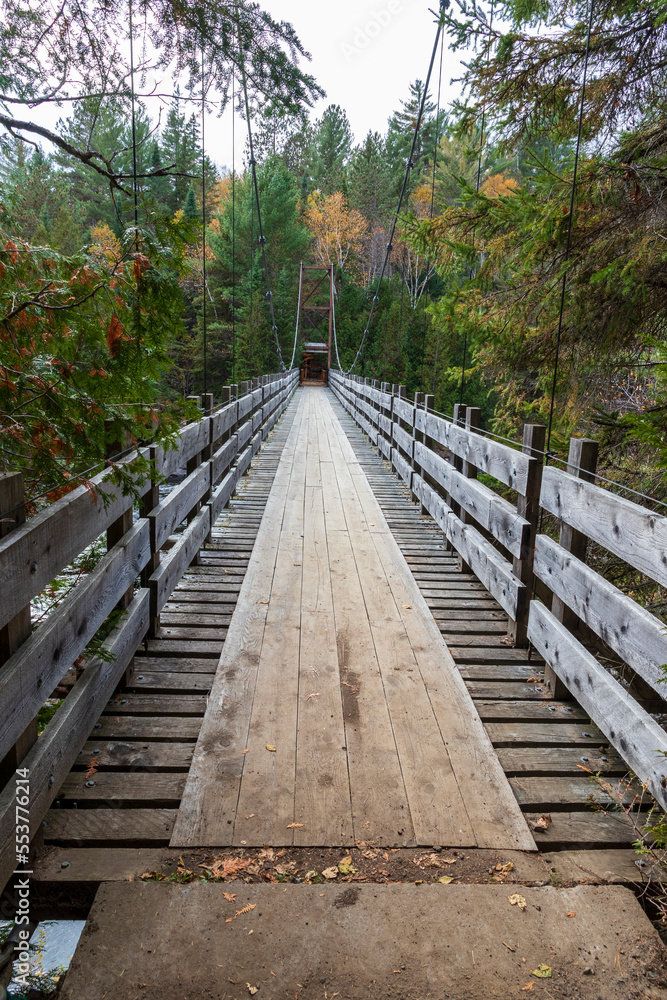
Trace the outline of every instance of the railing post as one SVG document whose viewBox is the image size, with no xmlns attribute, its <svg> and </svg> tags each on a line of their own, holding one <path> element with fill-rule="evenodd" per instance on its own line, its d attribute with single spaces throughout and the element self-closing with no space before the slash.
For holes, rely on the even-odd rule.
<svg viewBox="0 0 667 1000">
<path fill-rule="evenodd" d="M 513 573 L 527 587 L 524 605 L 517 610 L 517 618 L 515 622 L 510 621 L 510 631 L 516 647 L 528 646 L 527 633 L 527 624 L 533 585 L 533 566 L 535 542 L 539 515 L 539 501 L 543 466 L 542 459 L 545 445 L 546 427 L 540 424 L 524 424 L 522 452 L 530 456 L 532 460 L 529 465 L 525 495 L 519 494 L 517 501 L 517 514 L 529 522 L 528 536 L 519 557 L 513 556 Z"/>
<path fill-rule="evenodd" d="M 133 503 L 128 498 L 128 507 L 118 519 L 107 527 L 107 551 L 111 550 L 131 528 L 133 523 Z M 106 456 L 109 461 L 127 451 L 130 447 L 131 439 L 129 431 L 124 429 L 119 440 L 108 440 L 106 448 Z M 121 598 L 116 607 L 121 608 L 128 608 L 133 596 L 133 587 L 131 586 Z M 113 421 L 109 420 L 105 422 L 108 432 L 112 430 Z"/>
<path fill-rule="evenodd" d="M 598 442 L 584 438 L 570 438 L 567 471 L 570 475 L 588 482 L 594 482 L 598 456 Z M 585 563 L 588 541 L 587 536 L 561 521 L 559 544 L 576 558 Z M 576 614 L 559 598 L 554 595 L 551 610 L 554 617 L 568 629 L 573 629 L 578 621 Z M 545 681 L 549 684 L 553 698 L 566 698 L 571 696 L 564 684 L 550 666 L 545 664 Z"/>
<path fill-rule="evenodd" d="M 434 394 L 424 394 L 423 408 L 425 413 L 432 412 L 434 408 Z M 432 447 L 432 440 L 425 432 L 421 434 L 421 441 L 425 447 Z M 423 516 L 428 513 L 425 507 L 420 502 L 420 512 Z M 417 466 L 413 458 L 413 469 L 417 472 Z M 423 469 L 419 466 L 419 474 L 423 477 Z"/>
<path fill-rule="evenodd" d="M 25 522 L 24 489 L 23 475 L 19 472 L 0 474 L 0 539 L 5 537 Z M 31 633 L 31 610 L 29 604 L 23 608 L 5 625 L 0 629 L 0 669 L 29 637 Z M 34 718 L 0 764 L 0 789 L 13 777 L 15 771 L 37 740 L 37 719 Z"/>
</svg>

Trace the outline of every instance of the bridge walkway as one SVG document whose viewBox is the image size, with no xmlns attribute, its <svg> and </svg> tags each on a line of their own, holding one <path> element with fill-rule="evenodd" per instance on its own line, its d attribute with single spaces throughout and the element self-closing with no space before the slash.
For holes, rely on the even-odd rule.
<svg viewBox="0 0 667 1000">
<path fill-rule="evenodd" d="M 328 392 L 304 387 L 273 484 L 262 523 L 219 664 L 170 845 L 174 846 L 351 845 L 363 839 L 394 847 L 437 844 L 454 846 L 534 849 L 533 839 L 465 686 L 343 430 Z"/>
<path fill-rule="evenodd" d="M 232 742 L 219 730 L 226 782 L 244 795 L 238 804 L 214 804 L 212 816 L 237 808 L 220 835 L 220 844 L 349 844 L 378 837 L 378 843 L 511 844 L 518 824 L 515 802 L 521 807 L 544 862 L 559 878 L 631 881 L 638 875 L 631 844 L 637 833 L 622 812 L 601 810 L 611 801 L 602 784 L 591 781 L 589 771 L 615 783 L 628 769 L 576 702 L 551 699 L 540 660 L 507 644 L 507 616 L 474 576 L 461 572 L 437 525 L 411 502 L 411 496 L 329 391 L 307 387 L 295 397 L 216 524 L 212 536 L 162 612 L 160 630 L 137 650 L 132 673 L 110 701 L 48 814 L 35 868 L 35 890 L 49 898 L 75 883 L 93 892 L 101 880 L 128 878 L 175 862 L 183 849 L 168 844 L 203 842 L 195 824 L 198 808 L 192 794 L 206 755 L 191 765 L 203 722 L 208 726 L 215 701 L 206 699 L 216 678 L 224 686 L 217 662 L 233 638 L 232 614 L 270 532 L 277 547 L 272 581 L 264 571 L 255 577 L 266 637 L 282 663 L 289 659 L 293 673 L 257 673 L 257 685 L 245 704 L 247 735 Z M 438 646 L 437 628 L 450 649 L 437 652 L 458 698 L 463 679 L 496 753 L 489 755 L 489 741 L 461 742 L 467 754 L 482 747 L 502 802 L 510 806 L 513 826 L 492 809 L 473 833 L 457 834 L 441 796 L 460 802 L 485 768 L 478 759 L 451 761 L 425 682 L 414 686 L 415 665 L 401 673 L 388 658 L 380 674 L 377 649 L 386 657 L 416 643 L 412 628 L 425 629 L 431 646 Z M 277 603 L 268 614 L 279 588 L 301 602 L 302 629 L 289 657 Z M 342 647 L 334 646 L 333 625 L 364 602 L 363 629 Z M 284 519 L 298 477 L 305 530 Z M 275 511 L 264 514 L 274 486 L 283 506 L 280 550 Z M 380 711 L 382 726 L 363 729 L 353 715 Z M 306 434 L 306 451 L 287 478 L 297 436 Z M 323 552 L 327 526 L 338 550 Z M 356 560 L 368 562 L 364 592 Z M 334 453 L 340 457 L 340 479 L 332 474 Z M 359 664 L 350 661 L 349 649 L 361 650 Z M 327 601 L 320 580 L 330 572 Z M 291 752 L 291 769 L 276 766 Z M 259 718 L 260 704 L 269 712 L 265 724 Z M 358 684 L 359 665 L 369 674 Z M 335 712 L 323 710 L 338 698 Z"/>
</svg>

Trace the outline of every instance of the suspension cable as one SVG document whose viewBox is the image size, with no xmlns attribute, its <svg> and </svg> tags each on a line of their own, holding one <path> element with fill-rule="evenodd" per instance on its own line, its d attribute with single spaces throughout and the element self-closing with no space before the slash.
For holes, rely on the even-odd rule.
<svg viewBox="0 0 667 1000">
<path fill-rule="evenodd" d="M 372 300 L 370 312 L 362 337 L 360 344 L 352 364 L 343 374 L 348 375 L 356 366 L 369 333 L 371 322 L 377 305 L 379 301 L 379 291 L 393 246 L 393 240 L 400 212 L 411 174 L 415 165 L 413 158 L 424 112 L 430 81 L 442 30 L 444 12 L 449 5 L 450 0 L 440 0 L 440 10 L 436 35 L 422 97 L 411 146 L 396 210 L 392 223 L 391 231 L 377 285 L 375 294 Z"/>
<path fill-rule="evenodd" d="M 235 224 L 235 111 L 235 77 L 232 73 L 232 284 L 231 303 L 232 325 L 232 376 L 231 381 L 233 382 L 235 377 L 236 351 L 235 300 L 236 284 L 236 264 L 235 255 L 236 251 L 235 240 L 236 235 Z"/>
<path fill-rule="evenodd" d="M 572 226 L 574 210 L 582 129 L 588 66 L 594 9 L 594 0 L 591 0 L 583 70 L 578 126 L 573 175 L 572 181 L 566 245 L 560 303 L 559 318 L 556 341 L 556 345 L 546 447 L 547 456 L 550 451 L 558 368 L 559 362 L 564 309 L 567 283 L 567 266 L 570 257 Z"/>
<path fill-rule="evenodd" d="M 335 285 L 333 281 L 333 270 L 332 272 L 332 293 L 331 297 L 332 305 L 332 314 L 333 336 L 336 361 L 338 367 L 342 372 L 342 367 L 339 356 L 338 348 L 335 313 Z"/>
<path fill-rule="evenodd" d="M 134 79 L 133 36 L 133 23 L 132 0 L 129 0 L 129 25 L 130 59 L 131 103 L 131 124 L 132 146 L 133 178 L 134 223 L 135 231 L 135 248 L 138 253 L 139 249 L 138 236 L 138 201 L 137 178 L 137 155 L 136 132 L 135 96 Z"/>
<path fill-rule="evenodd" d="M 296 320 L 295 335 L 291 360 L 289 366 L 289 370 L 293 369 L 296 354 L 299 328 L 300 310 L 302 290 L 303 264 L 303 261 L 301 261 L 299 275 L 299 289 Z"/>
<path fill-rule="evenodd" d="M 208 392 L 207 379 L 207 311 L 206 307 L 207 285 L 206 250 L 206 197 L 205 174 L 205 99 L 206 95 L 204 81 L 204 39 L 202 34 L 201 68 L 202 80 L 201 114 L 202 146 L 201 171 L 202 195 L 202 266 L 203 288 L 203 311 L 202 315 L 203 327 L 203 381 L 204 393 Z"/>
<path fill-rule="evenodd" d="M 433 219 L 437 157 L 440 137 L 439 131 L 440 125 L 441 88 L 444 42 L 444 33 L 441 33 L 439 71 L 435 135 L 431 189 L 430 213 L 428 218 Z M 421 390 L 424 391 L 425 386 L 424 379 L 425 353 L 427 326 L 425 307 L 424 301 L 423 313 L 422 357 L 421 366 Z M 429 256 L 426 263 L 426 284 L 424 290 L 424 298 L 428 297 L 428 282 L 430 277 L 429 273 L 431 264 Z"/>
<path fill-rule="evenodd" d="M 266 290 L 265 297 L 269 304 L 271 323 L 279 361 L 282 371 L 287 371 L 282 354 L 275 317 L 273 298 L 271 289 L 270 276 L 266 251 L 266 240 L 263 233 L 255 157 L 253 143 L 247 85 L 241 38 L 239 30 L 239 46 L 240 64 L 245 103 L 250 158 L 249 163 L 251 168 L 252 182 L 256 204 L 259 236 L 258 241 L 261 247 L 267 292 Z"/>
<path fill-rule="evenodd" d="M 482 109 L 480 144 L 476 180 L 476 193 L 479 193 L 481 178 L 482 160 L 484 144 L 484 135 L 486 116 L 486 102 L 484 102 Z M 459 389 L 459 404 L 462 405 L 465 388 L 465 378 L 467 358 L 467 341 L 468 331 L 467 324 L 464 324 L 463 351 L 461 378 Z M 494 0 L 492 0 L 490 13 L 489 30 L 492 31 L 494 12 Z M 473 228 L 472 243 L 472 248 L 474 252 L 475 238 L 475 228 Z M 487 54 L 487 71 L 490 63 L 490 48 Z M 470 279 L 476 277 L 471 266 Z"/>
</svg>

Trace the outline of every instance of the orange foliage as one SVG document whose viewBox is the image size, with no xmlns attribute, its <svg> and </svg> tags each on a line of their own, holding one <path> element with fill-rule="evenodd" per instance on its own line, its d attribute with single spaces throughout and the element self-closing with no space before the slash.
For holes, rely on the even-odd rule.
<svg viewBox="0 0 667 1000">
<path fill-rule="evenodd" d="M 502 172 L 490 176 L 481 186 L 480 190 L 487 198 L 496 198 L 509 196 L 520 188 L 519 184 L 514 178 L 505 176 Z"/>
<path fill-rule="evenodd" d="M 326 197 L 316 193 L 309 197 L 305 217 L 306 224 L 314 238 L 314 247 L 316 255 L 325 267 L 335 263 L 353 273 L 359 273 L 359 259 L 363 249 L 367 226 L 366 220 L 357 210 L 349 210 L 344 196 L 340 191 Z"/>
<path fill-rule="evenodd" d="M 114 312 L 106 330 L 106 340 L 110 356 L 115 357 L 118 353 L 121 340 L 125 339 L 122 325 L 116 313 Z"/>
<path fill-rule="evenodd" d="M 90 254 L 106 261 L 111 265 L 117 264 L 121 259 L 123 254 L 120 242 L 106 223 L 100 223 L 90 228 L 91 238 L 93 242 L 89 249 Z"/>
</svg>

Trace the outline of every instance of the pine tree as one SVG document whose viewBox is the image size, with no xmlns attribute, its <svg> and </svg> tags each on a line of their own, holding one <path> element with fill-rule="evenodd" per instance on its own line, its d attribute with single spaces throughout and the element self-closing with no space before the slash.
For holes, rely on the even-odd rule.
<svg viewBox="0 0 667 1000">
<path fill-rule="evenodd" d="M 311 149 L 310 173 L 313 184 L 321 193 L 328 195 L 340 190 L 345 193 L 345 167 L 351 152 L 353 135 L 346 113 L 339 105 L 330 105 L 325 111 L 318 123 Z"/>
<path fill-rule="evenodd" d="M 187 219 L 192 220 L 198 220 L 201 216 L 193 186 L 191 185 L 188 190 L 184 206 L 184 214 Z"/>
</svg>

